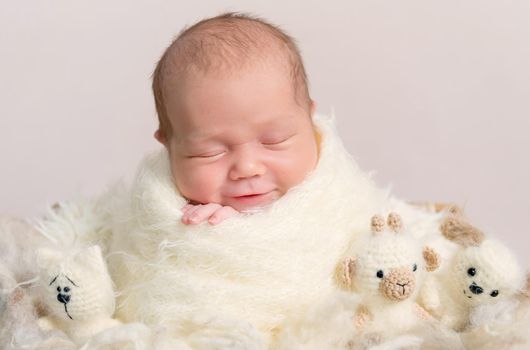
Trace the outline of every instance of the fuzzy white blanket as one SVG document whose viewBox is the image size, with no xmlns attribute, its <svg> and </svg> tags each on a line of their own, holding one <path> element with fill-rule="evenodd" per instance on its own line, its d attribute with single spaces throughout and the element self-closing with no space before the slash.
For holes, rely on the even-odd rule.
<svg viewBox="0 0 530 350">
<path fill-rule="evenodd" d="M 109 262 L 112 276 L 120 292 L 118 316 L 125 321 L 140 321 L 150 325 L 174 324 L 180 327 L 199 315 L 207 319 L 244 320 L 268 336 L 277 329 L 285 317 L 300 314 L 336 289 L 333 273 L 336 265 L 359 236 L 369 232 L 370 217 L 374 214 L 398 208 L 417 236 L 438 235 L 438 216 L 428 215 L 389 198 L 387 192 L 378 188 L 366 173 L 362 172 L 343 146 L 334 128 L 333 119 L 318 116 L 316 123 L 322 139 L 318 166 L 303 183 L 294 188 L 268 208 L 252 214 L 243 214 L 215 226 L 204 224 L 193 226 L 182 225 L 180 208 L 187 202 L 176 189 L 172 181 L 167 154 L 165 150 L 146 159 L 141 165 L 136 178 L 114 221 L 109 249 Z"/>
</svg>

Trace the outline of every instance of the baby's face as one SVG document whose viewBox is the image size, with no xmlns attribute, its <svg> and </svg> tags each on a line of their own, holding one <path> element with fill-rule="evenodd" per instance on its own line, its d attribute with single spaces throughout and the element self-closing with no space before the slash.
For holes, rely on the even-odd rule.
<svg viewBox="0 0 530 350">
<path fill-rule="evenodd" d="M 295 99 L 294 86 L 286 70 L 275 66 L 247 68 L 237 73 L 220 75 L 190 74 L 177 84 L 171 84 L 166 91 L 166 106 L 173 132 L 169 140 L 164 142 L 170 153 L 171 167 L 176 186 L 184 197 L 195 203 L 217 203 L 242 211 L 265 206 L 285 194 L 287 190 L 301 182 L 317 163 L 317 146 L 311 116 L 312 111 L 302 107 Z"/>
</svg>

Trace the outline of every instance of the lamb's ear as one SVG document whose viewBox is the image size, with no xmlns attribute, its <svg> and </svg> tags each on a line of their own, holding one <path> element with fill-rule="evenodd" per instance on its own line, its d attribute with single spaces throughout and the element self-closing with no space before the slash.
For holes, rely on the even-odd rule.
<svg viewBox="0 0 530 350">
<path fill-rule="evenodd" d="M 374 215 L 371 220 L 371 230 L 374 235 L 383 231 L 385 226 L 385 221 L 383 217 L 379 215 Z"/>
<path fill-rule="evenodd" d="M 429 247 L 425 247 L 423 251 L 423 257 L 425 261 L 426 265 L 426 271 L 431 272 L 435 270 L 439 267 L 441 263 L 441 259 L 439 255 L 433 248 Z"/>
<path fill-rule="evenodd" d="M 464 247 L 477 246 L 481 244 L 485 240 L 485 235 L 479 230 L 464 220 L 463 218 L 454 216 L 448 216 L 441 222 L 440 230 L 443 236 L 448 239 Z"/>
<path fill-rule="evenodd" d="M 396 213 L 393 213 L 393 212 L 389 214 L 387 220 L 387 224 L 391 229 L 393 231 L 396 233 L 399 233 L 402 227 L 402 221 L 401 216 Z"/>
<path fill-rule="evenodd" d="M 352 288 L 352 281 L 355 274 L 356 266 L 356 259 L 352 257 L 348 257 L 343 260 L 339 265 L 336 272 L 338 282 L 342 286 L 348 289 Z"/>
</svg>

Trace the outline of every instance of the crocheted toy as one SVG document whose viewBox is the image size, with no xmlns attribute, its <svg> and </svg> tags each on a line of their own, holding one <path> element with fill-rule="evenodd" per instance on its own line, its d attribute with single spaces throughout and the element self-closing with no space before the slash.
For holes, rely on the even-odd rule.
<svg viewBox="0 0 530 350">
<path fill-rule="evenodd" d="M 361 305 L 357 310 L 355 320 L 356 325 L 361 332 L 367 327 L 370 331 L 388 336 L 409 330 L 422 321 L 430 317 L 414 300 L 417 290 L 417 285 L 424 271 L 433 271 L 438 268 L 440 259 L 437 253 L 429 247 L 422 248 L 420 244 L 412 237 L 401 232 L 402 223 L 399 215 L 392 213 L 388 215 L 386 228 L 384 219 L 380 216 L 374 216 L 371 222 L 372 234 L 363 244 L 359 244 L 359 251 L 355 257 L 346 258 L 338 268 L 340 282 L 349 289 L 361 295 Z"/>
<path fill-rule="evenodd" d="M 122 324 L 118 321 L 111 318 L 115 308 L 115 299 L 111 280 L 99 246 L 91 246 L 76 253 L 65 256 L 59 252 L 47 249 L 37 251 L 37 259 L 40 270 L 40 282 L 42 289 L 42 299 L 49 312 L 49 316 L 39 319 L 39 325 L 44 329 L 59 329 L 67 333 L 76 344 L 82 345 L 93 335 L 107 329 Z"/>
<path fill-rule="evenodd" d="M 497 302 L 512 297 L 524 288 L 525 280 L 525 273 L 510 250 L 497 241 L 486 239 L 482 232 L 465 221 L 459 212 L 445 217 L 439 229 L 446 238 L 459 244 L 461 248 L 453 257 L 446 268 L 439 275 L 429 279 L 425 284 L 421 294 L 422 303 L 426 309 L 448 326 L 459 331 L 464 330 L 469 324 L 469 319 L 474 309 L 485 304 Z"/>
</svg>

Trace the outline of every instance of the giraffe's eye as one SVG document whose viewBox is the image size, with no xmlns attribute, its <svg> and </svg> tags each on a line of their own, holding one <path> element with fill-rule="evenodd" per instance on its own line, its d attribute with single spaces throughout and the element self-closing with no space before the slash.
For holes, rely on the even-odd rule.
<svg viewBox="0 0 530 350">
<path fill-rule="evenodd" d="M 476 274 L 476 269 L 474 267 L 470 267 L 467 271 L 467 274 L 470 276 L 475 276 Z"/>
<path fill-rule="evenodd" d="M 64 290 L 64 292 L 68 293 L 70 290 L 70 288 L 69 287 L 65 287 Z"/>
<path fill-rule="evenodd" d="M 491 297 L 497 297 L 499 295 L 499 291 L 498 290 L 494 290 L 490 293 Z"/>
<path fill-rule="evenodd" d="M 378 270 L 376 276 L 379 278 L 383 278 L 384 276 L 384 274 L 382 270 Z"/>
<path fill-rule="evenodd" d="M 61 287 L 58 286 L 56 290 L 59 292 L 61 292 Z"/>
<path fill-rule="evenodd" d="M 414 264 L 413 267 L 413 271 L 414 273 L 417 269 L 417 264 Z"/>
</svg>

